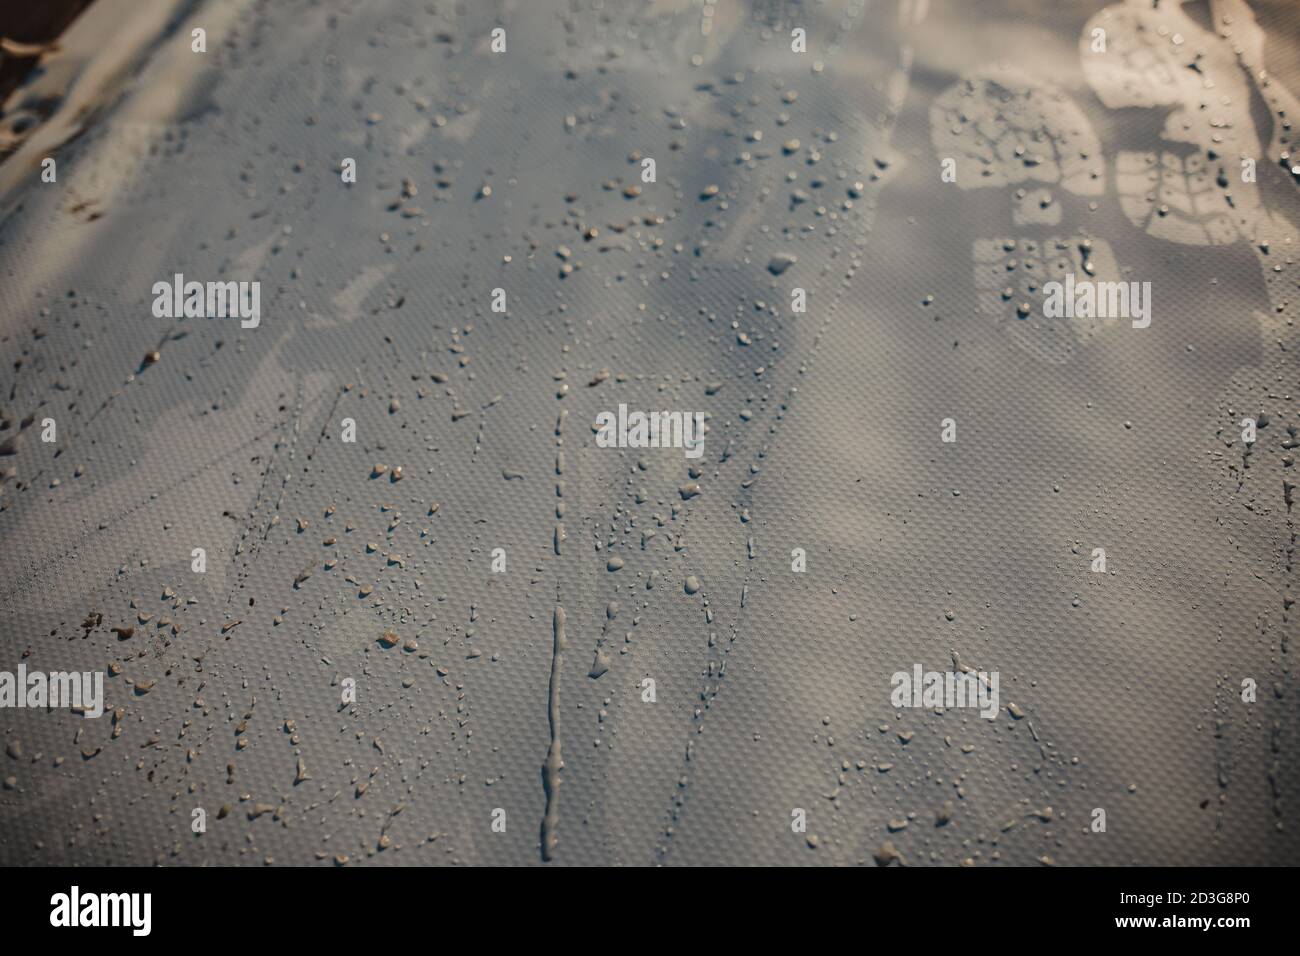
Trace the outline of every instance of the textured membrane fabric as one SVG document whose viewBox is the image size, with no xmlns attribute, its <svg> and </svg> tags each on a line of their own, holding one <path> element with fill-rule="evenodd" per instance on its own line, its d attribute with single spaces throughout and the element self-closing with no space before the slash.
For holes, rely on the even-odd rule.
<svg viewBox="0 0 1300 956">
<path fill-rule="evenodd" d="M 119 4 L 98 0 L 32 83 L 61 82 L 63 102 L 0 167 L 0 672 L 102 674 L 103 716 L 0 698 L 0 863 L 222 865 L 1193 865 L 1294 863 L 1300 793 L 1294 665 L 1300 178 L 1292 125 L 1300 116 L 1300 9 L 1288 3 L 986 0 L 347 2 L 297 0 Z M 189 311 L 156 284 L 258 282 L 257 318 Z M 895 693 L 915 669 L 998 683 L 993 711 Z M 682 442 L 607 441 L 634 412 L 679 412 Z M 1126 301 L 1050 315 L 1053 282 L 1123 288 Z"/>
</svg>

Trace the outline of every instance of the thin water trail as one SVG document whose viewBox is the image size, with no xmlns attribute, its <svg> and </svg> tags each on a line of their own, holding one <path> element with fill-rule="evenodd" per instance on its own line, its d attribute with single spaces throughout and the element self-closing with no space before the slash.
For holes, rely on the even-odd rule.
<svg viewBox="0 0 1300 956">
<path fill-rule="evenodd" d="M 564 608 L 557 603 L 553 613 L 553 642 L 548 702 L 548 720 L 550 732 L 550 740 L 543 768 L 543 782 L 546 798 L 545 812 L 541 826 L 542 858 L 548 862 L 554 858 L 559 838 L 559 792 L 563 767 L 561 736 L 560 685 L 563 666 L 563 654 L 566 643 L 565 622 L 566 617 Z"/>
</svg>

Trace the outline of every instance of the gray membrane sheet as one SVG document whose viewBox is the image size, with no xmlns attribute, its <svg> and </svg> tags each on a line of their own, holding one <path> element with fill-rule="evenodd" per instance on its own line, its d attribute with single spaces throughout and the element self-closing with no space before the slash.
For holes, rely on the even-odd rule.
<svg viewBox="0 0 1300 956">
<path fill-rule="evenodd" d="M 238 2 L 173 4 L 95 105 L 53 148 L 58 180 L 42 182 L 39 152 L 10 156 L 0 235 L 0 670 L 103 672 L 105 715 L 89 719 L 65 707 L 0 709 L 0 864 L 973 865 L 1281 864 L 1295 862 L 1300 775 L 1294 654 L 1300 185 L 1288 158 L 1300 87 L 1300 10 L 1288 3 L 891 2 Z M 1045 317 L 1043 283 L 1065 276 L 1150 284 L 1151 321 Z M 999 674 L 996 716 L 959 706 L 894 706 L 890 675 L 915 668 Z M 705 415 L 704 449 L 601 447 L 595 420 L 619 408 Z M 258 280 L 261 318 L 154 316 L 154 283 Z M 117 41 L 108 35 L 78 75 L 81 94 Z"/>
</svg>

